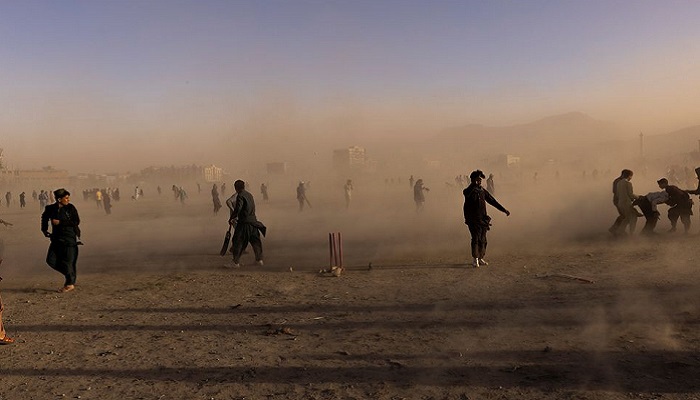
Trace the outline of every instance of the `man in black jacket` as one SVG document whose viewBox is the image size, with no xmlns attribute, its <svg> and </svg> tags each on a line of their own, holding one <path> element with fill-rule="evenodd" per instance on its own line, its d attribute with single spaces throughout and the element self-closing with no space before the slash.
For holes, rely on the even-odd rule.
<svg viewBox="0 0 700 400">
<path fill-rule="evenodd" d="M 255 203 L 252 194 L 245 190 L 245 183 L 241 180 L 234 181 L 234 187 L 237 195 L 236 198 L 235 206 L 230 215 L 229 224 L 236 227 L 232 238 L 233 254 L 233 263 L 231 267 L 240 267 L 240 258 L 249 242 L 253 248 L 257 265 L 263 266 L 263 251 L 260 233 L 264 236 L 266 232 L 266 228 L 262 223 L 257 220 L 255 213 Z"/>
<path fill-rule="evenodd" d="M 463 209 L 464 213 L 465 223 L 468 227 L 471 235 L 471 249 L 473 260 L 472 265 L 477 268 L 483 265 L 489 265 L 484 259 L 487 243 L 486 233 L 490 228 L 490 222 L 491 218 L 487 215 L 486 202 L 509 216 L 510 212 L 500 205 L 490 193 L 481 186 L 482 180 L 486 177 L 481 170 L 475 170 L 470 175 L 471 184 L 463 191 L 465 201 Z"/>
<path fill-rule="evenodd" d="M 46 206 L 41 217 L 41 232 L 51 240 L 46 260 L 48 265 L 65 276 L 65 284 L 58 292 L 67 292 L 75 289 L 76 275 L 76 269 L 80 231 L 79 227 L 80 219 L 76 208 L 70 202 L 70 193 L 66 190 L 61 188 L 54 191 L 56 202 Z M 52 229 L 49 234 L 49 221 Z"/>
<path fill-rule="evenodd" d="M 687 234 L 690 228 L 691 223 L 692 207 L 693 203 L 688 193 L 673 185 L 669 185 L 667 178 L 663 178 L 657 181 L 659 187 L 667 192 L 669 197 L 667 203 L 670 207 L 668 211 L 668 216 L 672 226 L 669 232 L 675 232 L 678 219 L 680 218 L 684 226 L 684 232 Z"/>
</svg>

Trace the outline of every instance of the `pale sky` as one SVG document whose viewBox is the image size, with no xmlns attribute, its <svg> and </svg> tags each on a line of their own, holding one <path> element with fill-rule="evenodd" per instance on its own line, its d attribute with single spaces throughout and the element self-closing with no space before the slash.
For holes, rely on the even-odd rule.
<svg viewBox="0 0 700 400">
<path fill-rule="evenodd" d="M 75 161 L 86 146 L 98 154 L 122 149 L 134 152 L 133 146 L 166 151 L 195 137 L 211 140 L 254 132 L 258 121 L 271 119 L 283 127 L 287 118 L 302 126 L 322 126 L 331 136 L 348 120 L 360 136 L 413 130 L 410 135 L 433 135 L 439 128 L 471 123 L 506 125 L 577 110 L 598 119 L 616 122 L 630 131 L 660 133 L 700 123 L 700 1 L 590 0 L 464 1 L 264 1 L 149 0 L 21 1 L 0 0 L 0 143 L 12 163 L 26 168 L 59 163 L 46 161 L 58 150 Z"/>
</svg>

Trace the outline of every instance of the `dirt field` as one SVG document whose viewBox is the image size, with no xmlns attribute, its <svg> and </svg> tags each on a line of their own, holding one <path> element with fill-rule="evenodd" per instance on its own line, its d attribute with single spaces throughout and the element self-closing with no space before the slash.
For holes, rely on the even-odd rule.
<svg viewBox="0 0 700 400">
<path fill-rule="evenodd" d="M 218 252 L 226 227 L 226 215 L 211 216 L 207 190 L 183 207 L 168 198 L 145 197 L 139 204 L 122 200 L 108 217 L 92 203 L 73 196 L 84 223 L 76 291 L 55 294 L 63 279 L 43 263 L 48 243 L 39 232 L 39 207 L 30 200 L 29 209 L 3 208 L 2 217 L 16 224 L 0 230 L 5 244 L 1 291 L 6 307 L 4 318 L 8 332 L 18 343 L 2 348 L 0 399 L 544 399 L 700 399 L 700 323 L 697 235 L 661 235 L 655 240 L 610 241 L 605 231 L 614 211 L 578 204 L 576 216 L 592 227 L 553 237 L 535 232 L 556 231 L 548 221 L 534 228 L 528 219 L 540 214 L 525 199 L 506 192 L 501 200 L 514 214 L 508 219 L 494 211 L 494 228 L 489 237 L 489 267 L 466 268 L 468 232 L 460 220 L 460 194 L 416 216 L 409 198 L 394 205 L 378 202 L 346 212 L 335 211 L 341 199 L 314 204 L 314 209 L 298 214 L 294 199 L 258 205 L 258 215 L 271 229 L 265 241 L 266 266 L 224 270 Z M 344 232 L 348 269 L 340 278 L 318 276 L 318 269 L 328 266 L 327 233 L 336 230 Z M 565 209 L 553 215 L 570 231 Z M 252 254 L 242 260 L 252 264 Z"/>
</svg>

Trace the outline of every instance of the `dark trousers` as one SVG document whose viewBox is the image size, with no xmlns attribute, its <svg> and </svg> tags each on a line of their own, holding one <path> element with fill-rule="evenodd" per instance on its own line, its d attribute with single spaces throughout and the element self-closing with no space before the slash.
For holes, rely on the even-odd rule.
<svg viewBox="0 0 700 400">
<path fill-rule="evenodd" d="M 645 196 L 641 196 L 635 200 L 633 204 L 634 205 L 639 207 L 645 217 L 646 221 L 645 225 L 642 230 L 642 234 L 653 234 L 656 226 L 659 219 L 659 213 L 654 211 L 651 203 Z"/>
<path fill-rule="evenodd" d="M 610 226 L 609 231 L 612 233 L 617 233 L 622 223 L 625 219 L 626 218 L 623 211 L 616 205 L 615 206 L 615 207 L 618 212 L 618 216 L 611 227 Z"/>
<path fill-rule="evenodd" d="M 485 255 L 487 244 L 487 235 L 488 227 L 482 224 L 467 224 L 471 235 L 471 247 L 472 257 L 482 259 Z"/>
<path fill-rule="evenodd" d="M 679 218 L 683 224 L 686 232 L 689 230 L 691 222 L 690 216 L 692 215 L 692 209 L 688 206 L 673 206 L 668 211 L 668 217 L 671 222 L 672 229 L 675 229 Z"/>
<path fill-rule="evenodd" d="M 261 261 L 263 258 L 262 242 L 258 228 L 246 223 L 239 223 L 236 227 L 232 239 L 233 261 L 238 264 L 241 256 L 249 242 L 254 251 L 256 261 Z"/>
<path fill-rule="evenodd" d="M 78 247 L 59 243 L 52 242 L 49 247 L 46 262 L 52 268 L 65 276 L 65 285 L 74 285 L 76 281 L 76 270 L 78 254 Z"/>
</svg>

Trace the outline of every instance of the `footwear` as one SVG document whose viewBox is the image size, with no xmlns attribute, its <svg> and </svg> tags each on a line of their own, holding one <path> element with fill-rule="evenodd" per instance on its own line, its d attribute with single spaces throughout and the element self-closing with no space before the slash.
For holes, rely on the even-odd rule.
<svg viewBox="0 0 700 400">
<path fill-rule="evenodd" d="M 14 339 L 11 338 L 7 336 L 3 337 L 5 338 L 0 339 L 0 345 L 10 345 L 14 343 L 15 342 Z"/>
<path fill-rule="evenodd" d="M 471 265 L 475 268 L 479 268 L 480 264 L 479 265 L 479 260 L 478 258 L 474 258 Z"/>
<path fill-rule="evenodd" d="M 264 264 L 263 260 L 258 260 L 257 262 L 256 260 L 256 265 L 261 266 L 265 265 Z"/>
<path fill-rule="evenodd" d="M 73 285 L 67 285 L 59 289 L 58 290 L 59 293 L 63 293 L 71 291 L 75 289 L 75 286 Z"/>
<path fill-rule="evenodd" d="M 224 264 L 224 268 L 240 268 L 242 264 L 231 261 L 231 262 Z"/>
<path fill-rule="evenodd" d="M 479 260 L 478 258 L 479 265 L 486 266 L 487 266 L 490 264 L 487 262 L 482 258 L 480 258 Z"/>
<path fill-rule="evenodd" d="M 676 227 L 672 227 L 672 228 L 668 230 L 668 233 L 672 233 L 676 232 Z"/>
</svg>

